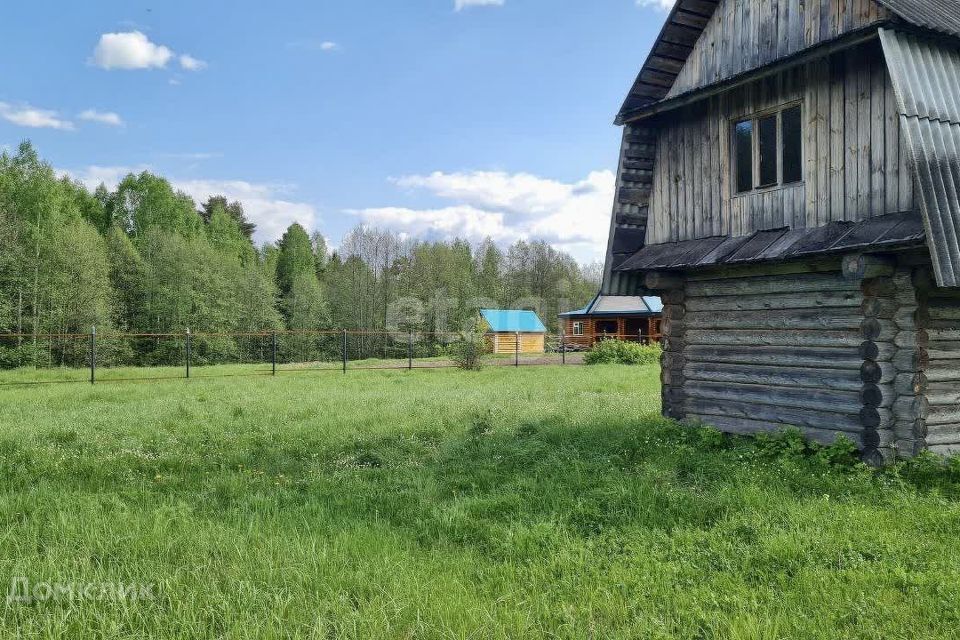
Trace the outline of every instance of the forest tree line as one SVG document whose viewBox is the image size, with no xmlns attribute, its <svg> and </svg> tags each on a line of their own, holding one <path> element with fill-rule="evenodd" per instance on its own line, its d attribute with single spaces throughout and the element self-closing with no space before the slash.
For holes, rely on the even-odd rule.
<svg viewBox="0 0 960 640">
<path fill-rule="evenodd" d="M 246 217 L 241 203 L 214 196 L 199 205 L 163 178 L 148 172 L 127 176 L 112 190 L 102 185 L 92 192 L 79 182 L 58 175 L 27 142 L 0 158 L 0 367 L 83 363 L 89 345 L 76 337 L 96 327 L 99 335 L 140 334 L 139 339 L 101 340 L 97 355 L 104 363 L 167 364 L 182 359 L 183 340 L 154 338 L 155 334 L 213 333 L 222 334 L 343 329 L 354 331 L 450 332 L 467 326 L 479 307 L 534 308 L 554 331 L 558 313 L 587 303 L 599 286 L 600 266 L 581 267 L 572 257 L 542 242 L 519 241 L 505 251 L 489 240 L 475 246 L 465 241 L 431 242 L 406 239 L 392 232 L 361 226 L 348 233 L 336 251 L 329 251 L 323 236 L 293 223 L 279 241 L 257 247 L 253 239 L 255 227 Z M 264 348 L 263 338 L 221 335 L 198 338 L 193 347 L 200 362 L 234 362 Z M 281 345 L 286 359 L 321 357 L 334 346 L 317 338 L 289 336 Z M 374 355 L 386 346 L 375 336 L 354 341 L 361 356 Z"/>
</svg>

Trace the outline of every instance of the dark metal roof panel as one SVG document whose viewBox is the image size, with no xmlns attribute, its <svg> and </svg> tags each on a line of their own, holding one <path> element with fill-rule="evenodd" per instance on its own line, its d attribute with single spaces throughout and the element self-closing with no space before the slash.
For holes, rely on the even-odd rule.
<svg viewBox="0 0 960 640">
<path fill-rule="evenodd" d="M 960 287 L 960 44 L 891 30 L 881 30 L 881 40 L 897 99 L 904 139 L 912 157 L 920 204 L 937 282 L 941 286 Z"/>
<path fill-rule="evenodd" d="M 836 242 L 850 231 L 855 223 L 846 221 L 831 222 L 824 226 L 812 229 L 789 250 L 789 255 L 808 255 L 826 251 Z"/>
<path fill-rule="evenodd" d="M 766 262 L 855 250 L 878 251 L 921 246 L 925 239 L 920 214 L 909 213 L 880 216 L 859 223 L 839 222 L 818 228 L 789 230 L 780 229 L 757 232 L 748 236 L 713 238 L 647 246 L 628 259 L 618 270 L 625 271 L 640 271 L 684 269 L 722 265 Z"/>
<path fill-rule="evenodd" d="M 728 263 L 746 262 L 756 260 L 788 231 L 785 227 L 780 229 L 761 231 L 754 233 L 747 242 L 742 245 L 739 249 L 728 256 L 724 261 Z"/>
</svg>

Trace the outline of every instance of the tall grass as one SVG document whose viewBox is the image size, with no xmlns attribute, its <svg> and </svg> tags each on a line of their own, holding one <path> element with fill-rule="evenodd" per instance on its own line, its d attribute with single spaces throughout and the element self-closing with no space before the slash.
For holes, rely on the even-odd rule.
<svg viewBox="0 0 960 640">
<path fill-rule="evenodd" d="M 0 584 L 16 576 L 51 582 L 137 582 L 155 584 L 155 600 L 132 602 L 78 600 L 5 605 L 0 637 L 109 638 L 925 638 L 953 636 L 960 625 L 959 483 L 953 470 L 929 460 L 881 473 L 843 462 L 843 451 L 814 451 L 793 437 L 754 441 L 729 439 L 709 430 L 680 428 L 660 418 L 656 367 L 595 366 L 461 371 L 375 372 L 108 384 L 92 387 L 61 385 L 0 390 Z"/>
</svg>

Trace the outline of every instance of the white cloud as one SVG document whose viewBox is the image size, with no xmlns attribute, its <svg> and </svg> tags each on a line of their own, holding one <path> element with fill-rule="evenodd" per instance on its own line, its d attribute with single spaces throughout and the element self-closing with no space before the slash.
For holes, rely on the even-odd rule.
<svg viewBox="0 0 960 640">
<path fill-rule="evenodd" d="M 205 61 L 196 58 L 187 54 L 182 54 L 179 58 L 180 67 L 188 71 L 198 71 L 206 68 L 207 64 Z"/>
<path fill-rule="evenodd" d="M 256 224 L 255 241 L 267 242 L 279 239 L 290 224 L 297 222 L 309 230 L 317 226 L 320 218 L 312 204 L 293 201 L 284 197 L 289 187 L 238 180 L 195 179 L 185 180 L 170 179 L 173 188 L 190 196 L 198 205 L 214 195 L 222 195 L 231 201 L 237 200 L 242 202 L 247 218 Z M 148 165 L 128 166 L 102 166 L 92 165 L 78 171 L 60 170 L 61 173 L 81 182 L 89 189 L 94 189 L 101 183 L 112 189 L 128 174 L 152 170 Z"/>
<path fill-rule="evenodd" d="M 404 188 L 425 190 L 437 197 L 455 202 L 451 207 L 415 209 L 395 207 L 372 208 L 349 211 L 365 222 L 422 237 L 449 238 L 459 237 L 474 241 L 488 237 L 505 244 L 521 239 L 537 239 L 544 240 L 584 261 L 601 260 L 605 252 L 615 185 L 613 171 L 594 171 L 581 181 L 570 183 L 547 179 L 524 173 L 487 172 L 451 173 L 437 172 L 424 176 L 405 176 L 391 181 Z"/>
<path fill-rule="evenodd" d="M 106 69 L 137 69 L 160 68 L 165 67 L 174 54 L 168 47 L 151 42 L 146 35 L 139 31 L 117 33 L 108 33 L 102 34 L 92 56 L 92 62 L 99 67 Z"/>
<path fill-rule="evenodd" d="M 283 197 L 287 189 L 280 186 L 255 183 L 239 180 L 172 180 L 173 187 L 190 195 L 199 204 L 214 195 L 223 195 L 230 201 L 239 200 L 243 205 L 247 218 L 257 225 L 255 239 L 259 242 L 267 242 L 279 239 L 290 225 L 296 222 L 308 230 L 314 229 L 320 221 L 314 206 L 308 203 L 291 201 Z"/>
<path fill-rule="evenodd" d="M 403 233 L 410 236 L 426 239 L 450 239 L 455 237 L 475 241 L 480 241 L 488 237 L 498 241 L 511 241 L 517 239 L 516 231 L 506 227 L 504 214 L 486 211 L 467 205 L 460 205 L 442 208 L 420 210 L 398 207 L 371 208 L 347 212 L 357 216 L 365 223 Z"/>
<path fill-rule="evenodd" d="M 286 46 L 291 49 L 296 49 L 312 51 L 332 52 L 340 50 L 340 45 L 336 42 L 328 40 L 319 40 L 307 39 L 305 40 L 299 40 L 288 42 Z"/>
<path fill-rule="evenodd" d="M 73 122 L 62 118 L 55 110 L 38 109 L 26 105 L 20 106 L 14 106 L 0 101 L 0 117 L 19 126 L 33 128 L 49 128 L 61 130 L 74 130 Z"/>
<path fill-rule="evenodd" d="M 102 112 L 92 109 L 87 109 L 79 114 L 77 117 L 82 120 L 103 124 L 116 127 L 123 127 L 125 124 L 121 117 L 115 112 Z"/>
<path fill-rule="evenodd" d="M 108 188 L 113 189 L 125 177 L 130 174 L 136 174 L 150 169 L 149 165 L 125 166 L 109 166 L 91 165 L 79 171 L 65 170 L 58 170 L 59 173 L 80 182 L 89 189 L 92 190 L 104 183 Z"/>
<path fill-rule="evenodd" d="M 506 0 L 455 0 L 455 11 L 460 11 L 466 8 L 472 7 L 495 6 L 504 6 Z"/>
<path fill-rule="evenodd" d="M 674 7 L 676 0 L 636 0 L 636 4 L 641 7 L 655 7 L 666 11 L 670 11 Z"/>
</svg>

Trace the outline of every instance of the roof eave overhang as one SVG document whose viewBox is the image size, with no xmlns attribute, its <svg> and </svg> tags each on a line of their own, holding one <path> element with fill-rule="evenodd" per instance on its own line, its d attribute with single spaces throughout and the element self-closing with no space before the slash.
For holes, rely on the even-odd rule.
<svg viewBox="0 0 960 640">
<path fill-rule="evenodd" d="M 896 20 L 875 23 L 862 29 L 848 33 L 841 37 L 803 50 L 795 54 L 780 59 L 770 64 L 759 67 L 706 86 L 669 98 L 660 100 L 644 106 L 630 109 L 622 109 L 615 119 L 615 125 L 620 126 L 636 122 L 692 104 L 730 90 L 823 58 L 878 38 L 880 29 L 895 24 L 902 29 L 905 24 Z"/>
</svg>

